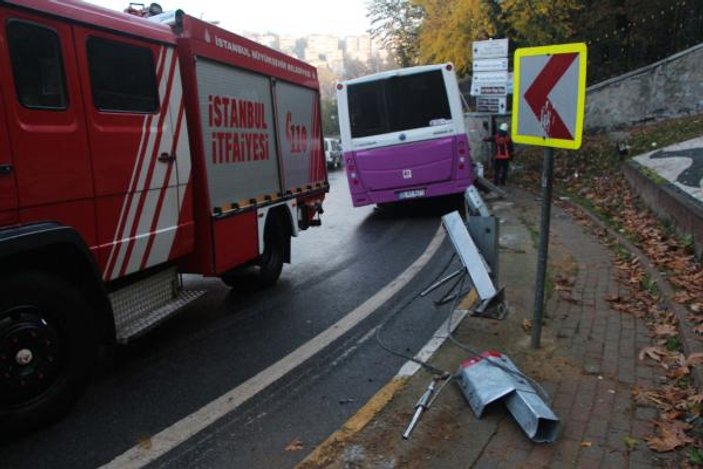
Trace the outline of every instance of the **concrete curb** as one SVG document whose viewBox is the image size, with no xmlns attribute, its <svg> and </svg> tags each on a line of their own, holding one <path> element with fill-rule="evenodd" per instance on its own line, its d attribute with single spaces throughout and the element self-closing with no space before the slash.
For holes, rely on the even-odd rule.
<svg viewBox="0 0 703 469">
<path fill-rule="evenodd" d="M 671 285 L 648 257 L 637 247 L 618 232 L 608 226 L 588 210 L 572 201 L 562 201 L 561 202 L 578 210 L 589 218 L 593 223 L 613 237 L 622 246 L 638 259 L 641 265 L 654 281 L 662 294 L 665 303 L 675 314 L 678 320 L 678 329 L 683 345 L 684 351 L 687 356 L 692 353 L 703 352 L 703 344 L 695 335 L 692 330 L 693 325 L 688 320 L 687 316 L 688 312 L 685 307 L 671 300 L 674 295 L 674 291 Z M 698 385 L 703 385 L 703 370 L 694 366 L 690 374 Z"/>
<path fill-rule="evenodd" d="M 693 235 L 694 249 L 697 257 L 703 257 L 703 205 L 670 182 L 659 184 L 643 174 L 641 164 L 633 160 L 629 160 L 622 166 L 624 175 L 631 187 L 648 205 L 660 218 L 672 220 L 680 233 Z"/>
</svg>

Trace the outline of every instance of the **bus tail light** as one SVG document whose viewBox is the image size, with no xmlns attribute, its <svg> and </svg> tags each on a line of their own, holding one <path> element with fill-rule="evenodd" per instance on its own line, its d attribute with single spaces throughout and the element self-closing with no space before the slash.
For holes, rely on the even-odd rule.
<svg viewBox="0 0 703 469">
<path fill-rule="evenodd" d="M 462 170 L 465 168 L 465 164 L 466 160 L 465 156 L 467 152 L 466 146 L 464 141 L 459 141 L 458 145 L 458 149 L 459 161 L 458 169 Z"/>
</svg>

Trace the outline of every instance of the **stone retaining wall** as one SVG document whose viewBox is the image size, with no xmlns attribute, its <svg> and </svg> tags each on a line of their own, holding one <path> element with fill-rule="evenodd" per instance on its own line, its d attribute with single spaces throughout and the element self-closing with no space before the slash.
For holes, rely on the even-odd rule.
<svg viewBox="0 0 703 469">
<path fill-rule="evenodd" d="M 600 83 L 587 88 L 585 126 L 587 130 L 606 130 L 629 124 L 662 118 L 703 113 L 703 43 L 656 63 Z"/>
</svg>

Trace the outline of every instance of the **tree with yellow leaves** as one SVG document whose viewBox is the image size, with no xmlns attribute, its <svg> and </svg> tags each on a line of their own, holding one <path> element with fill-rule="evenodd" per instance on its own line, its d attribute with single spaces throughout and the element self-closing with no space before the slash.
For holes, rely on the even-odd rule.
<svg viewBox="0 0 703 469">
<path fill-rule="evenodd" d="M 419 53 L 420 61 L 426 63 L 453 62 L 459 73 L 465 73 L 471 68 L 471 42 L 492 37 L 497 33 L 495 19 L 497 4 L 486 0 L 411 0 L 425 11 L 425 15 L 420 28 L 419 45 Z"/>
<path fill-rule="evenodd" d="M 499 4 L 498 22 L 500 23 L 503 34 L 511 39 L 519 47 L 537 46 L 562 43 L 571 40 L 578 30 L 579 14 L 585 7 L 583 0 L 502 0 Z"/>
</svg>

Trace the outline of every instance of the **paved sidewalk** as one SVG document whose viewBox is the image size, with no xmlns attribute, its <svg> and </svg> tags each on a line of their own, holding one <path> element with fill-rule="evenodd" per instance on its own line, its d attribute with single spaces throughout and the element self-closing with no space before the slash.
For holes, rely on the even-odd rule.
<svg viewBox="0 0 703 469">
<path fill-rule="evenodd" d="M 552 407 L 562 422 L 560 434 L 554 445 L 536 445 L 525 437 L 510 415 L 500 406 L 487 412 L 481 420 L 476 419 L 455 384 L 450 385 L 424 417 L 409 441 L 402 440 L 400 436 L 411 416 L 416 402 L 429 382 L 431 376 L 423 371 L 414 376 L 362 430 L 334 438 L 303 463 L 301 467 L 406 467 L 481 468 L 510 467 L 674 467 L 674 456 L 652 453 L 641 439 L 653 433 L 654 408 L 635 406 L 631 396 L 632 386 L 651 387 L 658 381 L 663 371 L 638 360 L 638 352 L 652 342 L 644 321 L 612 309 L 606 298 L 628 295 L 628 291 L 616 281 L 613 254 L 567 214 L 555 206 L 553 210 L 549 268 L 553 289 L 547 308 L 541 350 L 532 351 L 525 321 L 531 319 L 536 261 L 536 239 L 539 222 L 539 204 L 532 195 L 510 187 L 509 199 L 492 204 L 494 213 L 501 218 L 501 284 L 505 286 L 512 315 L 502 322 L 466 318 L 455 334 L 458 339 L 478 350 L 495 349 L 506 353 L 526 373 L 542 384 L 552 397 Z M 435 366 L 454 371 L 470 354 L 447 342 L 431 361 Z"/>
</svg>

